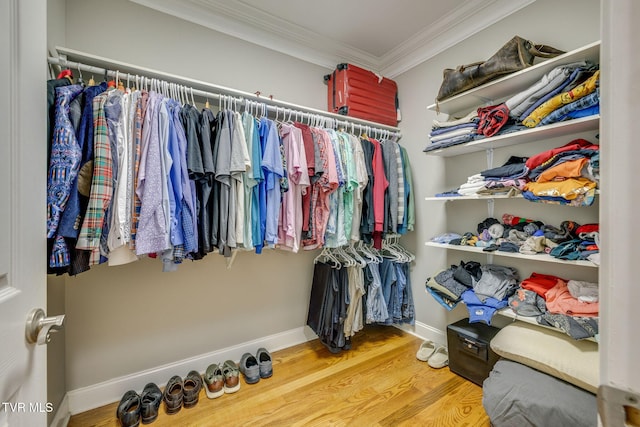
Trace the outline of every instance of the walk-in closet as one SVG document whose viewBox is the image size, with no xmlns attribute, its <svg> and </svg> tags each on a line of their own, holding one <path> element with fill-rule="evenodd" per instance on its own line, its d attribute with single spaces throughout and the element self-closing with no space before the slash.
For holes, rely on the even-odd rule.
<svg viewBox="0 0 640 427">
<path fill-rule="evenodd" d="M 632 267 L 639 251 L 632 241 L 637 200 L 634 196 L 637 120 L 635 76 L 640 65 L 631 50 L 640 10 L 633 0 L 484 0 L 476 2 L 328 2 L 322 8 L 308 1 L 170 0 L 11 0 L 0 8 L 5 31 L 3 74 L 9 87 L 1 111 L 3 186 L 0 193 L 9 203 L 0 209 L 5 244 L 0 245 L 0 332 L 11 349 L 0 361 L 0 426 L 161 425 L 509 425 L 506 419 L 567 420 L 568 409 L 556 418 L 544 414 L 567 404 L 588 417 L 590 425 L 639 425 L 640 378 L 634 368 L 636 348 L 631 327 L 637 319 Z M 476 124 L 490 114 L 486 127 L 502 127 L 518 94 L 578 70 L 572 89 L 590 79 L 594 111 L 525 128 L 522 118 L 509 119 L 510 132 L 482 135 Z M 524 69 L 438 100 L 444 70 L 486 60 L 516 35 L 556 52 Z M 545 325 L 516 311 L 508 299 L 520 285 L 542 277 L 568 281 L 600 306 L 575 323 L 548 316 Z M 368 120 L 352 109 L 327 111 L 339 95 L 332 87 L 338 71 L 357 66 L 398 88 L 390 119 Z M 531 160 L 552 151 L 536 168 L 569 145 L 590 187 L 575 201 L 522 196 Z M 496 414 L 496 400 L 512 403 L 521 399 L 509 381 L 522 376 L 545 387 L 537 402 Z M 503 166 L 518 171 L 513 191 L 485 187 L 486 172 Z M 542 244 L 541 240 L 575 230 L 584 238 L 572 250 L 553 249 L 570 238 Z M 508 295 L 486 294 L 507 271 Z M 462 293 L 480 283 L 485 286 L 480 302 Z M 454 138 L 440 136 L 452 125 Z M 83 143 L 70 151 L 69 140 Z"/>
</svg>

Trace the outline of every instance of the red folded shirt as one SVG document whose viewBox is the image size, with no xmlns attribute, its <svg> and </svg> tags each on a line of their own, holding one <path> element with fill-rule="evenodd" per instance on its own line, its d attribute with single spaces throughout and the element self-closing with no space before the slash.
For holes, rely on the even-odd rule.
<svg viewBox="0 0 640 427">
<path fill-rule="evenodd" d="M 566 284 L 566 280 L 556 276 L 537 273 L 533 272 L 530 277 L 524 280 L 520 284 L 521 288 L 530 290 L 535 292 L 542 297 L 545 298 L 545 293 L 549 290 L 555 286 L 560 282 L 564 282 Z"/>
</svg>

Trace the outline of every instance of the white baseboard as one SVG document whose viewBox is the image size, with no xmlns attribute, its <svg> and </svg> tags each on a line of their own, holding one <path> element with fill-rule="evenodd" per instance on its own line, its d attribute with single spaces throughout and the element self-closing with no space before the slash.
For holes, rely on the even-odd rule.
<svg viewBox="0 0 640 427">
<path fill-rule="evenodd" d="M 394 325 L 398 328 L 408 333 L 418 337 L 424 340 L 428 339 L 432 341 L 437 344 L 444 345 L 446 346 L 447 342 L 446 333 L 443 331 L 432 327 L 426 324 L 416 321 L 414 325 Z"/>
<path fill-rule="evenodd" d="M 69 410 L 69 401 L 68 394 L 66 394 L 62 400 L 57 409 L 54 417 L 49 427 L 67 427 L 71 414 Z"/>
<path fill-rule="evenodd" d="M 293 346 L 317 338 L 309 328 L 301 327 L 230 347 L 139 372 L 116 378 L 93 385 L 69 391 L 64 399 L 68 398 L 68 408 L 67 413 L 73 415 L 119 401 L 124 393 L 129 389 L 141 391 L 145 384 L 153 382 L 163 387 L 173 375 L 185 373 L 193 369 L 203 372 L 210 363 L 218 363 L 230 359 L 238 362 L 245 352 L 254 353 L 260 347 L 267 348 L 270 352 Z M 59 427 L 57 424 L 51 427 Z"/>
</svg>

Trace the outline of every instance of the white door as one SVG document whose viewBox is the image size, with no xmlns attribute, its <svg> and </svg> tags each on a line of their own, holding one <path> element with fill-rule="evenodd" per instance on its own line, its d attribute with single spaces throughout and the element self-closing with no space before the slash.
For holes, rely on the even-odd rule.
<svg viewBox="0 0 640 427">
<path fill-rule="evenodd" d="M 44 262 L 46 255 L 45 235 L 46 147 L 46 0 L 0 0 L 0 7 L 0 105 L 0 426 L 47 426 L 47 411 L 51 409 L 46 400 L 46 346 L 30 344 L 25 340 L 25 321 L 32 308 L 46 308 L 46 272 Z"/>
</svg>

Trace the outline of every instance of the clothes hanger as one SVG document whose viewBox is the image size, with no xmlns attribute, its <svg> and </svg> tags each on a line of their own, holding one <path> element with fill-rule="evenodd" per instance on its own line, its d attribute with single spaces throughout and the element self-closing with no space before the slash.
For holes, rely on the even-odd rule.
<svg viewBox="0 0 640 427">
<path fill-rule="evenodd" d="M 351 267 L 357 265 L 357 261 L 345 251 L 342 247 L 338 247 L 333 249 L 334 252 L 339 259 L 343 260 L 343 264 L 347 267 Z"/>
<path fill-rule="evenodd" d="M 352 243 L 345 248 L 346 252 L 352 256 L 357 262 L 357 265 L 361 267 L 365 267 L 367 263 L 367 261 L 359 254 L 356 251 L 353 243 Z"/>
<path fill-rule="evenodd" d="M 192 86 L 190 89 L 191 94 L 191 98 L 192 104 L 196 109 L 197 107 L 194 97 L 194 91 Z"/>
<path fill-rule="evenodd" d="M 341 264 L 330 252 L 329 248 L 325 247 L 324 247 L 321 252 L 314 260 L 314 264 L 324 261 L 322 259 L 330 261 L 336 266 L 333 268 L 341 268 Z"/>
<path fill-rule="evenodd" d="M 80 68 L 80 63 L 78 66 L 78 72 L 79 76 L 77 80 L 77 84 L 79 84 L 85 87 L 85 83 L 83 79 L 82 72 Z"/>
<path fill-rule="evenodd" d="M 382 262 L 382 258 L 379 253 L 375 252 L 373 252 L 369 246 L 365 245 L 363 241 L 361 239 L 358 244 L 357 250 L 373 263 L 378 264 Z"/>
</svg>

